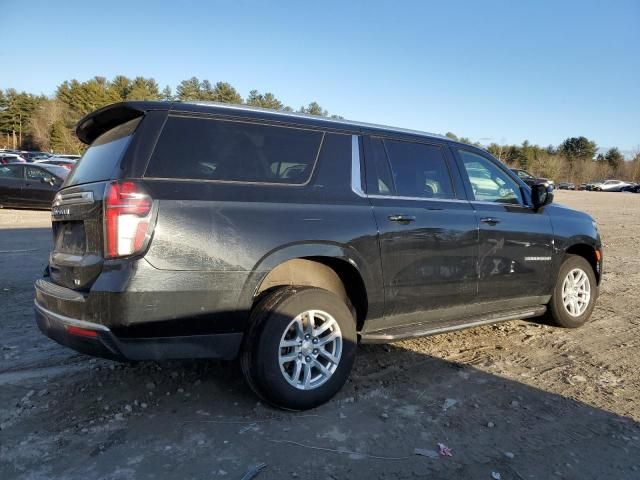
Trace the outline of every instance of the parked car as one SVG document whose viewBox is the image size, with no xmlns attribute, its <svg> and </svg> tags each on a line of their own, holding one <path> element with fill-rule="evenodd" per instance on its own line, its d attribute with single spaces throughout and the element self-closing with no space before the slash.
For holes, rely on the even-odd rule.
<svg viewBox="0 0 640 480">
<path fill-rule="evenodd" d="M 568 182 L 562 182 L 558 184 L 558 189 L 561 190 L 576 190 L 576 188 L 575 184 Z"/>
<path fill-rule="evenodd" d="M 554 181 L 546 178 L 539 177 L 535 177 L 525 170 L 521 169 L 512 169 L 513 172 L 524 181 L 527 185 L 531 186 L 535 184 L 545 184 L 554 187 L 555 185 Z"/>
<path fill-rule="evenodd" d="M 295 410 L 312 408 L 330 399 L 344 384 L 353 365 L 357 343 L 389 342 L 497 322 L 545 315 L 558 326 L 577 327 L 588 321 L 598 295 L 603 252 L 595 221 L 587 214 L 552 204 L 553 194 L 545 184 L 529 186 L 485 150 L 440 136 L 395 128 L 237 106 L 198 103 L 126 102 L 104 107 L 81 120 L 75 133 L 90 146 L 55 197 L 52 212 L 54 243 L 47 274 L 36 282 L 35 316 L 40 329 L 49 337 L 80 352 L 116 359 L 239 358 L 247 382 L 260 397 L 277 406 Z"/>
<path fill-rule="evenodd" d="M 620 180 L 615 180 L 607 180 L 599 185 L 599 190 L 607 192 L 619 192 L 625 187 L 629 187 L 634 185 Z"/>
<path fill-rule="evenodd" d="M 595 181 L 586 184 L 586 190 L 589 191 L 600 191 L 600 186 L 602 185 L 603 181 Z"/>
<path fill-rule="evenodd" d="M 61 166 L 69 170 L 73 168 L 78 161 L 70 159 L 63 157 L 56 156 L 52 156 L 45 159 L 39 160 L 34 160 L 33 164 L 34 163 L 38 164 L 40 163 L 44 163 L 52 165 L 56 165 Z"/>
<path fill-rule="evenodd" d="M 13 163 L 0 165 L 0 207 L 44 209 L 50 209 L 55 194 L 61 186 L 69 171 L 62 167 L 54 165 L 38 164 Z"/>
<path fill-rule="evenodd" d="M 621 191 L 624 192 L 640 193 L 640 183 L 634 183 L 636 184 L 631 184 L 627 186 L 622 187 Z"/>
<path fill-rule="evenodd" d="M 18 154 L 12 153 L 0 153 L 0 165 L 3 165 L 11 163 L 26 163 L 26 161 L 23 157 Z"/>
<path fill-rule="evenodd" d="M 52 156 L 52 154 L 45 152 L 25 152 L 26 154 L 27 155 L 23 154 L 24 158 L 29 162 L 32 162 L 36 160 L 42 160 L 48 158 Z"/>
<path fill-rule="evenodd" d="M 27 162 L 32 162 L 34 159 L 46 156 L 46 152 L 32 151 L 21 151 L 20 154 Z"/>
<path fill-rule="evenodd" d="M 586 183 L 582 183 L 578 186 L 578 190 L 584 191 L 582 190 L 587 190 L 587 185 Z"/>
</svg>

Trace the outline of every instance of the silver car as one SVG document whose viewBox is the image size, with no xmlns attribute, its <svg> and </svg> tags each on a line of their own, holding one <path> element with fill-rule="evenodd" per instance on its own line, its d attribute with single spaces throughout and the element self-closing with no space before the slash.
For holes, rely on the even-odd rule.
<svg viewBox="0 0 640 480">
<path fill-rule="evenodd" d="M 632 186 L 633 184 L 619 180 L 615 180 L 607 180 L 598 186 L 599 190 L 609 192 L 621 192 L 622 188 Z"/>
</svg>

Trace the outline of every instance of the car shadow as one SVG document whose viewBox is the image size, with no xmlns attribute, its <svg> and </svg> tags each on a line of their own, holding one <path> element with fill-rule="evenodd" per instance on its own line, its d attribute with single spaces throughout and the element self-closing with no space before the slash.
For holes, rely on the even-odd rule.
<svg viewBox="0 0 640 480">
<path fill-rule="evenodd" d="M 237 362 L 199 361 L 146 362 L 126 364 L 83 356 L 57 345 L 37 331 L 32 312 L 32 282 L 45 266 L 51 239 L 49 228 L 0 230 L 0 250 L 13 252 L 0 254 L 0 302 L 3 306 L 0 380 L 0 478 L 179 478 L 184 479 L 241 478 L 248 468 L 264 462 L 268 467 L 259 473 L 259 479 L 303 478 L 308 479 L 496 478 L 509 479 L 640 479 L 640 424 L 633 419 L 607 410 L 607 396 L 598 399 L 600 408 L 545 390 L 535 374 L 525 382 L 488 372 L 468 362 L 442 359 L 425 339 L 386 345 L 360 345 L 353 373 L 345 386 L 331 401 L 309 412 L 288 412 L 275 409 L 258 400 L 244 382 Z M 456 346 L 455 333 L 443 336 Z M 481 362 L 484 350 L 478 349 L 477 356 Z"/>
<path fill-rule="evenodd" d="M 284 412 L 259 402 L 242 379 L 236 362 L 198 361 L 150 362 L 123 364 L 76 355 L 73 375 L 53 377 L 46 385 L 46 409 L 32 411 L 3 431 L 7 443 L 17 449 L 25 429 L 65 460 L 49 457 L 51 471 L 74 478 L 89 474 L 107 475 L 117 469 L 131 469 L 136 477 L 155 474 L 203 479 L 203 472 L 230 472 L 238 478 L 248 466 L 264 462 L 269 465 L 260 478 L 403 478 L 422 475 L 431 478 L 490 478 L 493 471 L 505 478 L 630 478 L 640 478 L 640 425 L 632 419 L 460 363 L 417 352 L 402 345 L 360 345 L 353 375 L 340 393 L 327 404 L 307 412 Z M 440 455 L 439 443 L 451 450 L 451 456 Z M 11 473 L 14 466 L 4 464 L 0 472 Z M 26 380 L 19 389 L 36 388 Z M 42 401 L 34 394 L 34 404 Z"/>
</svg>

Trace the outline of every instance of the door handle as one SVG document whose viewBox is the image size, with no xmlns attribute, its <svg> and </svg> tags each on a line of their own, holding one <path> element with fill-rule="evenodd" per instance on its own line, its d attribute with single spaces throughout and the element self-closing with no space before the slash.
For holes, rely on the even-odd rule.
<svg viewBox="0 0 640 480">
<path fill-rule="evenodd" d="M 393 222 L 397 222 L 403 224 L 407 224 L 415 221 L 415 217 L 413 216 L 404 215 L 400 214 L 395 214 L 397 215 L 389 215 L 388 219 Z"/>
<path fill-rule="evenodd" d="M 485 218 L 481 218 L 480 222 L 483 223 L 493 226 L 501 222 L 500 221 L 500 220 L 496 218 L 492 217 L 483 217 Z"/>
</svg>

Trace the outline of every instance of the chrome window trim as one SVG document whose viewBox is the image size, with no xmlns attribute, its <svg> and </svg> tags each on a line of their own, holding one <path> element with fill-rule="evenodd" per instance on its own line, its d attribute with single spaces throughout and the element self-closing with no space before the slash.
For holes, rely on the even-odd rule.
<svg viewBox="0 0 640 480">
<path fill-rule="evenodd" d="M 398 196 L 386 195 L 372 194 L 367 196 L 367 198 L 382 199 L 407 200 L 429 201 L 432 202 L 442 202 L 465 203 L 469 203 L 469 201 L 465 199 L 444 199 L 424 197 Z"/>
<path fill-rule="evenodd" d="M 362 186 L 361 167 L 359 137 L 358 135 L 352 135 L 352 157 L 351 180 L 351 185 L 352 191 L 362 198 L 377 199 L 409 200 L 414 201 L 448 202 L 459 203 L 469 203 L 469 201 L 465 199 L 443 199 L 423 197 L 400 196 L 373 194 L 366 194 Z"/>
<path fill-rule="evenodd" d="M 362 187 L 361 164 L 360 154 L 359 137 L 358 135 L 352 135 L 352 144 L 351 187 L 353 192 L 357 195 L 361 197 L 366 198 L 367 196 L 364 191 Z"/>
<path fill-rule="evenodd" d="M 312 167 L 307 179 L 302 183 L 264 181 L 230 180 L 195 178 L 162 177 L 154 176 L 148 176 L 147 171 L 155 156 L 155 147 L 146 165 L 142 176 L 144 180 L 181 182 L 199 182 L 242 185 L 256 185 L 273 186 L 296 187 L 305 187 L 309 186 L 315 174 L 324 145 L 325 139 L 329 132 L 317 129 L 285 125 L 278 125 L 262 120 L 252 121 L 248 119 L 228 119 L 224 118 L 206 117 L 198 114 L 194 115 L 172 114 L 168 114 L 167 121 L 171 118 L 202 119 L 210 121 L 214 121 L 232 123 L 243 123 L 276 128 L 303 130 L 321 134 L 320 141 L 313 162 Z"/>
<path fill-rule="evenodd" d="M 528 209 L 534 208 L 530 205 L 528 205 L 524 203 L 506 203 L 486 201 L 471 200 L 470 202 L 471 204 L 486 205 L 500 206 L 507 207 L 518 207 Z"/>
<path fill-rule="evenodd" d="M 287 112 L 246 105 L 225 104 L 225 103 L 201 101 L 188 101 L 182 102 L 178 101 L 173 104 L 172 109 L 173 112 L 186 112 L 180 109 L 181 105 L 192 105 L 206 107 L 213 107 L 223 110 L 240 113 L 245 112 L 264 113 L 276 116 L 287 118 L 291 120 L 302 119 L 306 119 L 329 125 L 340 125 L 353 130 L 357 131 L 362 128 L 377 129 L 395 133 L 419 136 L 439 140 L 452 141 L 447 137 L 439 134 L 403 128 L 350 120 L 321 117 L 315 115 L 305 114 L 294 112 Z"/>
</svg>

